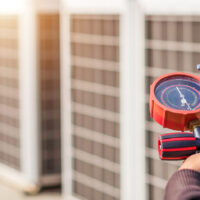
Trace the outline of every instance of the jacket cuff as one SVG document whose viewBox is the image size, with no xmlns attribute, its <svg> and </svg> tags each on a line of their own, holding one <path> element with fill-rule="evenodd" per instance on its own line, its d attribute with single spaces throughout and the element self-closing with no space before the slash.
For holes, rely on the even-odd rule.
<svg viewBox="0 0 200 200">
<path fill-rule="evenodd" d="M 183 186 L 186 185 L 184 186 L 191 185 L 199 185 L 200 187 L 200 172 L 194 171 L 196 170 L 186 169 L 182 169 L 178 171 L 171 177 L 171 178 L 169 182 L 170 185 L 170 182 L 177 182 Z"/>
<path fill-rule="evenodd" d="M 167 200 L 184 200 L 193 199 L 193 197 L 200 197 L 200 173 L 196 171 L 188 169 L 182 169 L 173 174 L 168 183 L 165 192 L 164 199 Z"/>
</svg>

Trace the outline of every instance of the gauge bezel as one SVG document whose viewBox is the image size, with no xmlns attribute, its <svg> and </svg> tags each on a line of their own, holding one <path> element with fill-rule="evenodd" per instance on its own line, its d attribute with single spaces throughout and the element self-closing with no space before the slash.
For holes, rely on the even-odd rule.
<svg viewBox="0 0 200 200">
<path fill-rule="evenodd" d="M 161 76 L 157 79 L 155 80 L 151 86 L 151 93 L 152 97 L 154 100 L 156 104 L 157 104 L 165 110 L 167 110 L 171 112 L 174 112 L 180 114 L 195 114 L 200 112 L 200 108 L 196 110 L 188 111 L 190 110 L 180 110 L 171 108 L 164 105 L 156 98 L 155 91 L 159 83 L 162 82 L 163 79 L 168 78 L 170 79 L 171 78 L 179 76 L 183 76 L 191 78 L 197 81 L 197 83 L 198 81 L 200 86 L 200 77 L 197 76 L 192 74 L 180 72 L 176 72 L 174 73 L 169 73 Z"/>
</svg>

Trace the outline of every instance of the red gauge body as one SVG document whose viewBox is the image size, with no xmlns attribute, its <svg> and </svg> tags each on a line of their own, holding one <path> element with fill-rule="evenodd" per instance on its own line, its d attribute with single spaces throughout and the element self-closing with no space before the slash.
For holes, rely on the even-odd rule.
<svg viewBox="0 0 200 200">
<path fill-rule="evenodd" d="M 155 80 L 151 86 L 150 91 L 150 113 L 152 118 L 161 125 L 165 128 L 167 128 L 175 130 L 179 130 L 184 131 L 189 129 L 189 122 L 195 120 L 200 119 L 200 110 L 199 108 L 195 110 L 178 110 L 164 105 L 156 98 L 155 91 L 156 87 L 164 80 L 168 79 L 175 77 L 184 77 L 188 78 L 193 79 L 198 82 L 200 82 L 200 77 L 190 74 L 186 73 L 176 72 L 177 73 L 172 73 L 166 74 L 162 76 Z"/>
</svg>

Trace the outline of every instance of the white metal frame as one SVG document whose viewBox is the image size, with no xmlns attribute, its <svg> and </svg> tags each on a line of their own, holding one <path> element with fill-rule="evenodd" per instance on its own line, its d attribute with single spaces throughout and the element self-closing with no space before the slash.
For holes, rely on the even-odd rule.
<svg viewBox="0 0 200 200">
<path fill-rule="evenodd" d="M 21 152 L 21 167 L 22 173 L 25 179 L 31 183 L 39 186 L 40 165 L 39 163 L 40 159 L 40 155 L 39 128 L 38 120 L 39 114 L 39 110 L 38 103 L 39 105 L 38 87 L 38 83 L 37 79 L 38 75 L 37 67 L 37 33 L 36 26 L 37 28 L 36 15 L 36 6 L 34 0 L 28 0 L 25 2 L 25 7 L 19 16 L 19 61 L 20 98 L 20 120 Z"/>
<path fill-rule="evenodd" d="M 200 9 L 200 2 L 197 0 L 184 1 L 178 0 L 138 0 L 143 8 L 145 14 L 158 14 L 179 15 L 183 14 L 186 15 L 199 15 Z"/>
<path fill-rule="evenodd" d="M 2 10 L 0 10 L 0 14 L 7 15 L 15 15 L 18 17 L 19 27 L 19 31 L 18 35 L 19 43 L 19 81 L 20 116 L 20 147 L 21 169 L 22 170 L 18 171 L 0 163 L 0 180 L 23 191 L 34 193 L 39 190 L 39 184 L 38 180 L 39 174 L 39 155 L 40 150 L 38 144 L 39 144 L 38 139 L 38 108 L 37 83 L 36 79 L 37 75 L 36 64 L 36 30 L 35 11 L 34 0 L 21 0 L 16 7 L 9 9 L 9 6 L 7 6 L 4 11 L 2 5 Z"/>
<path fill-rule="evenodd" d="M 144 85 L 145 81 L 144 72 L 144 22 L 143 13 L 139 4 L 135 1 L 130 1 L 126 14 L 122 18 L 123 20 L 121 24 L 121 73 L 121 137 L 121 159 L 122 163 L 121 176 L 121 199 L 125 200 L 134 199 L 139 199 L 143 200 L 146 199 L 145 194 L 145 144 L 144 131 L 145 133 L 144 124 L 144 110 L 145 100 L 144 96 L 145 94 Z"/>
<path fill-rule="evenodd" d="M 61 70 L 62 68 L 61 75 L 62 84 L 61 97 L 62 101 L 61 105 L 62 109 L 62 158 L 63 180 L 63 193 L 64 199 L 75 200 L 72 196 L 72 168 L 71 157 L 72 153 L 71 134 L 71 112 L 70 81 L 70 34 L 70 23 L 69 18 L 70 14 L 89 14 L 120 14 L 120 89 L 120 105 L 121 109 L 120 113 L 121 133 L 120 140 L 121 144 L 121 188 L 120 188 L 122 200 L 136 199 L 145 200 L 145 161 L 144 126 L 144 101 L 145 103 L 144 78 L 144 24 L 143 13 L 137 2 L 130 0 L 119 0 L 114 2 L 111 0 L 98 0 L 94 1 L 84 0 L 69 1 L 62 0 L 61 7 Z"/>
<path fill-rule="evenodd" d="M 70 51 L 70 18 L 66 4 L 62 1 L 61 0 L 60 9 L 60 37 L 62 42 L 60 43 L 61 51 L 61 56 L 60 54 L 61 60 L 61 109 L 61 140 L 62 154 L 61 158 L 62 162 L 62 181 L 63 185 L 62 190 L 63 196 L 67 196 L 72 193 L 72 186 L 71 182 L 72 178 L 72 163 L 71 159 L 72 151 L 71 134 L 72 130 L 71 125 L 71 87 L 70 76 L 71 72 Z"/>
<path fill-rule="evenodd" d="M 59 5 L 60 0 L 35 0 L 36 2 L 37 8 L 37 12 L 46 13 L 58 13 L 59 11 L 59 7 L 60 3 Z"/>
</svg>

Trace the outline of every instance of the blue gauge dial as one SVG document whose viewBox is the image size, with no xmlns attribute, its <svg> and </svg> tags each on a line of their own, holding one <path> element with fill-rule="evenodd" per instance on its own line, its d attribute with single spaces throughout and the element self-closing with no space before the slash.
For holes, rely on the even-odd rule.
<svg viewBox="0 0 200 200">
<path fill-rule="evenodd" d="M 155 95 L 158 101 L 165 106 L 175 109 L 180 110 L 192 111 L 200 108 L 200 83 L 196 80 L 192 78 L 184 76 L 175 76 L 171 78 L 166 78 L 162 80 L 162 81 L 158 83 L 155 89 Z"/>
</svg>

